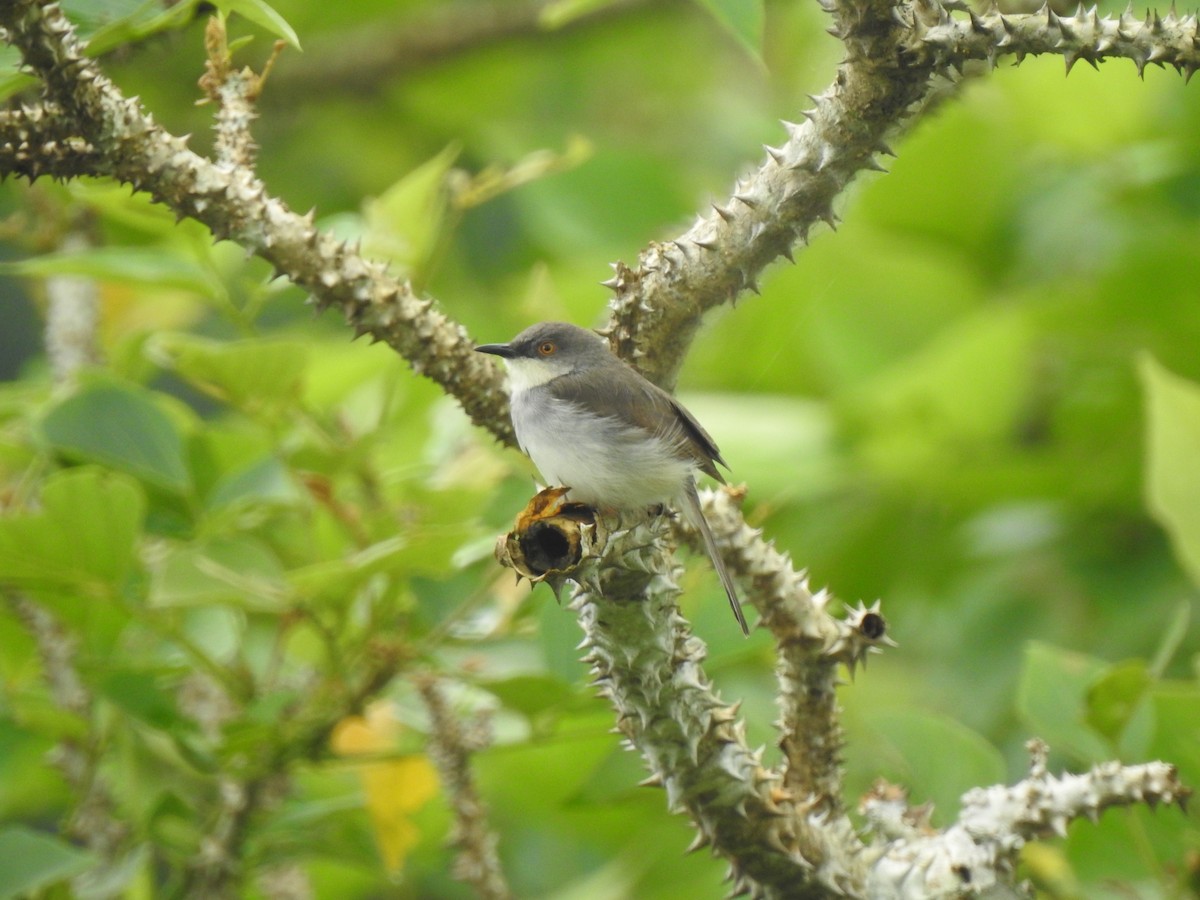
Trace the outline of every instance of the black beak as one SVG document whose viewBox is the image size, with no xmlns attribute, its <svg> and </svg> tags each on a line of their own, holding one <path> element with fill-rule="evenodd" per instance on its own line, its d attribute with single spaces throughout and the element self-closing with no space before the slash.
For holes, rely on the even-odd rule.
<svg viewBox="0 0 1200 900">
<path fill-rule="evenodd" d="M 502 344 L 490 344 L 480 345 L 473 349 L 477 352 L 485 353 L 498 356 L 507 359 L 515 358 L 518 352 L 509 344 L 500 343 Z"/>
</svg>

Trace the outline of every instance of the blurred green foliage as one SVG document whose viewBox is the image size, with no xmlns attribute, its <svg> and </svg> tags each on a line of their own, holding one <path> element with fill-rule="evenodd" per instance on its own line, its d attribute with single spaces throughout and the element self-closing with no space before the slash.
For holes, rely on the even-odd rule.
<svg viewBox="0 0 1200 900">
<path fill-rule="evenodd" d="M 93 859 L 69 844 L 61 820 L 81 799 L 45 755 L 65 741 L 91 760 L 128 835 L 108 883 L 128 897 L 186 891 L 188 865 L 222 816 L 225 779 L 261 785 L 282 770 L 288 785 L 247 827 L 245 896 L 266 896 L 269 873 L 295 866 L 321 896 L 465 896 L 451 876 L 445 800 L 419 804 L 387 843 L 371 783 L 331 738 L 340 721 L 374 698 L 387 704 L 389 760 L 421 755 L 427 722 L 405 675 L 444 673 L 460 709 L 491 711 L 496 743 L 474 759 L 517 896 L 721 897 L 720 863 L 679 854 L 691 835 L 658 793 L 634 788 L 642 767 L 608 732 L 612 717 L 587 689 L 573 622 L 544 589 L 513 588 L 490 549 L 530 492 L 529 465 L 470 428 L 455 406 L 384 348 L 351 343 L 340 322 L 307 314 L 300 290 L 269 278 L 267 266 L 117 186 L 39 182 L 4 186 L 5 319 L 41 308 L 46 275 L 90 278 L 100 292 L 102 365 L 56 387 L 39 347 L 4 345 L 23 370 L 0 392 L 0 762 L 0 897 L 41 889 L 56 897 Z M 905 785 L 946 823 L 969 786 L 1021 777 L 1027 737 L 1047 738 L 1055 767 L 1164 757 L 1200 785 L 1200 631 L 1194 615 L 1200 548 L 1200 317 L 1195 248 L 1200 237 L 1200 99 L 1174 74 L 1115 63 L 1063 77 L 1061 60 L 1048 58 L 975 80 L 897 144 L 891 175 L 863 177 L 838 205 L 845 224 L 767 275 L 761 296 L 715 315 L 687 364 L 680 389 L 750 490 L 747 514 L 821 584 L 848 600 L 880 598 L 899 644 L 844 690 L 850 799 L 881 775 Z M 418 53 L 440 22 L 464 25 L 491 3 L 284 2 L 273 4 L 305 49 L 283 53 L 262 97 L 260 170 L 272 192 L 391 261 L 483 340 L 503 340 L 535 319 L 602 320 L 606 266 L 680 230 L 745 168 L 831 77 L 838 51 L 815 4 L 553 4 L 541 27 Z M 1049 897 L 1183 896 L 1200 852 L 1200 818 L 1141 809 L 1074 826 L 1065 840 L 1029 852 L 1026 872 Z M 203 56 L 200 4 L 68 3 L 118 84 L 203 151 L 212 108 L 194 106 Z M 752 741 L 774 744 L 770 641 L 738 636 L 706 566 L 690 566 L 683 604 L 710 648 L 710 668 L 726 695 L 741 697 Z M 26 604 L 52 611 L 70 644 L 87 706 L 64 707 L 32 637 Z M 248 42 L 238 61 L 261 65 L 278 30 L 261 3 L 218 3 Z M 63 233 L 89 232 L 91 249 L 61 251 Z"/>
</svg>

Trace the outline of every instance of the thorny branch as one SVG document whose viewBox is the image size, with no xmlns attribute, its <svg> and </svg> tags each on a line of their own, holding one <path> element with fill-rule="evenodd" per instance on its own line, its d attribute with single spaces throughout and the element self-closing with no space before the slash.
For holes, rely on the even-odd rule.
<svg viewBox="0 0 1200 900">
<path fill-rule="evenodd" d="M 678 611 L 678 567 L 664 539 L 665 520 L 613 521 L 581 512 L 578 504 L 556 505 L 552 489 L 536 497 L 497 552 L 502 562 L 530 578 L 558 583 L 567 576 L 577 584 L 571 603 L 585 634 L 582 644 L 597 690 L 615 706 L 618 729 L 651 769 L 643 785 L 664 787 L 669 810 L 689 814 L 698 832 L 689 851 L 708 847 L 729 861 L 734 892 L 771 897 L 827 897 L 914 898 L 964 896 L 984 887 L 1011 883 L 1017 853 L 1025 843 L 1082 815 L 1093 818 L 1109 805 L 1185 801 L 1188 795 L 1172 766 L 1161 763 L 1128 767 L 1109 762 L 1085 776 L 1047 776 L 1041 743 L 1036 745 L 1032 777 L 1016 785 L 969 791 L 960 820 L 941 832 L 929 826 L 926 812 L 910 809 L 902 796 L 881 789 L 866 808 L 877 839 L 864 843 L 841 803 L 840 740 L 835 689 L 840 666 L 853 673 L 869 654 L 891 643 L 877 605 L 856 607 L 842 620 L 829 614 L 829 594 L 811 592 L 804 574 L 739 520 L 736 492 L 706 493 L 703 506 L 731 567 L 751 583 L 746 599 L 758 609 L 777 642 L 782 764 L 768 768 L 762 750 L 749 747 L 737 704 L 725 704 L 702 669 L 707 650 Z M 554 570 L 539 570 L 535 561 L 553 558 Z M 540 551 L 549 548 L 570 548 L 555 558 Z"/>
<path fill-rule="evenodd" d="M 989 884 L 1011 884 L 1012 865 L 1021 843 L 1109 806 L 1145 801 L 1182 802 L 1188 794 L 1169 765 L 1105 765 L 1083 776 L 1050 777 L 1037 746 L 1030 778 L 1013 788 L 992 787 L 969 794 L 958 823 L 937 833 L 890 791 L 867 801 L 875 839 L 864 844 L 845 816 L 837 758 L 841 742 L 835 694 L 839 664 L 852 667 L 887 641 L 878 607 L 859 607 L 840 620 L 827 614 L 828 595 L 813 592 L 787 559 L 746 526 L 731 493 L 705 498 L 718 538 L 775 640 L 779 657 L 781 767 L 769 770 L 747 745 L 736 709 L 718 698 L 702 668 L 704 649 L 677 611 L 674 561 L 661 522 L 582 532 L 593 550 L 570 573 L 579 585 L 575 598 L 594 675 L 617 709 L 619 726 L 651 767 L 650 782 L 665 786 L 670 807 L 688 812 L 698 828 L 697 847 L 709 843 L 730 861 L 735 888 L 763 896 L 957 897 Z M 1039 13 L 1019 15 L 972 11 L 957 0 L 821 0 L 847 53 L 834 79 L 757 169 L 682 236 L 644 250 L 635 267 L 616 265 L 608 333 L 616 349 L 659 383 L 670 387 L 704 312 L 753 289 L 765 267 L 804 243 L 816 223 L 836 224 L 833 202 L 859 172 L 878 169 L 891 139 L 966 62 L 1059 53 L 1068 65 L 1127 57 L 1141 72 L 1146 64 L 1169 65 L 1190 76 L 1200 62 L 1195 17 Z M 0 0 L 0 27 L 43 86 L 41 100 L 0 114 L 0 172 L 30 177 L 107 176 L 128 184 L 271 262 L 278 272 L 310 291 L 321 309 L 336 305 L 357 332 L 386 342 L 459 401 L 474 421 L 512 443 L 498 371 L 475 354 L 463 328 L 386 271 L 268 194 L 254 169 L 252 87 L 218 65 L 212 95 L 219 104 L 217 160 L 198 156 L 113 85 L 84 51 L 58 6 L 31 0 Z M 230 794 L 233 820 L 244 804 Z"/>
<path fill-rule="evenodd" d="M 1159 802 L 1176 803 L 1183 809 L 1190 792 L 1180 786 L 1174 767 L 1160 762 L 1125 767 L 1115 762 L 1101 763 L 1082 775 L 1051 776 L 1046 769 L 1047 746 L 1038 739 L 1026 744 L 1031 756 L 1030 776 L 1015 785 L 972 789 L 962 797 L 963 808 L 956 822 L 938 832 L 928 825 L 929 808 L 909 809 L 902 792 L 880 783 L 863 799 L 862 810 L 872 830 L 888 840 L 869 853 L 874 857 L 864 895 L 879 900 L 976 895 L 996 896 L 990 892 L 1011 885 L 1016 853 L 1029 841 L 1054 835 L 1063 836 L 1070 821 L 1084 816 L 1095 822 L 1106 808 L 1144 803 L 1154 808 Z"/>
<path fill-rule="evenodd" d="M 802 798 L 827 815 L 842 815 L 840 753 L 843 744 L 836 695 L 840 666 L 853 674 L 871 653 L 882 652 L 882 647 L 893 645 L 877 603 L 869 608 L 861 605 L 844 618 L 835 618 L 828 610 L 833 598 L 826 590 L 812 592 L 806 572 L 795 570 L 789 557 L 763 538 L 762 530 L 749 528 L 740 515 L 740 497 L 728 490 L 702 492 L 703 510 L 720 544 L 728 549 L 727 563 L 752 588 L 751 600 L 760 612 L 762 625 L 769 629 L 776 644 L 780 747 L 783 751 L 782 784 L 792 797 Z"/>
<path fill-rule="evenodd" d="M 253 139 L 250 128 L 257 115 L 256 105 L 268 76 L 286 44 L 282 41 L 276 41 L 272 54 L 260 76 L 248 67 L 239 70 L 234 68 L 224 25 L 220 18 L 211 18 L 206 29 L 205 44 L 208 57 L 205 74 L 198 83 L 209 99 L 217 104 L 217 113 L 215 155 L 219 166 L 253 168 L 257 155 L 257 146 Z"/>
<path fill-rule="evenodd" d="M 126 98 L 87 55 L 58 6 L 29 0 L 0 2 L 0 23 L 7 41 L 21 51 L 26 66 L 42 79 L 44 96 L 40 103 L 0 113 L 0 171 L 32 177 L 107 176 L 145 192 L 177 213 L 204 223 L 216 237 L 235 241 L 272 264 L 278 272 L 310 291 L 318 308 L 338 307 L 356 332 L 390 344 L 419 372 L 457 398 L 473 420 L 511 443 L 511 425 L 496 413 L 496 397 L 503 395 L 498 370 L 476 354 L 464 328 L 387 273 L 386 265 L 363 258 L 353 246 L 315 228 L 312 213 L 301 216 L 270 195 L 252 167 L 205 159 L 187 148 L 185 140 L 162 129 L 136 100 Z M 243 136 L 232 132 L 225 136 L 226 147 L 244 147 Z M 232 129 L 245 127 L 241 116 L 221 117 Z"/>
<path fill-rule="evenodd" d="M 116 803 L 106 779 L 98 774 L 98 760 L 103 750 L 98 739 L 82 740 L 64 739 L 49 753 L 49 759 L 76 793 L 77 800 L 66 823 L 66 830 L 104 861 L 101 866 L 79 875 L 74 886 L 85 891 L 96 881 L 103 882 L 108 870 L 120 867 L 119 857 L 129 836 L 129 828 L 113 813 Z M 35 641 L 46 681 L 56 704 L 63 710 L 85 720 L 93 714 L 94 697 L 80 676 L 77 666 L 78 641 L 51 613 L 26 596 L 5 590 L 2 597 Z"/>
<path fill-rule="evenodd" d="M 865 170 L 884 171 L 878 157 L 893 155 L 889 143 L 949 79 L 956 80 L 970 60 L 994 66 L 1000 59 L 1044 55 L 1062 55 L 1068 72 L 1080 59 L 1093 65 L 1115 57 L 1132 60 L 1140 76 L 1147 64 L 1173 67 L 1189 79 L 1200 64 L 1200 35 L 1196 17 L 1149 13 L 1141 20 L 1128 11 L 1117 17 L 1100 17 L 1095 9 L 1061 17 L 1048 6 L 1032 14 L 1002 14 L 995 5 L 978 14 L 960 0 L 895 2 L 887 0 L 819 0 L 835 20 L 830 32 L 844 42 L 848 54 L 832 84 L 816 97 L 800 123 L 785 123 L 788 138 L 777 147 L 766 147 L 766 158 L 755 172 L 737 182 L 729 198 L 716 204 L 682 235 L 644 249 L 635 268 L 618 263 L 606 284 L 613 292 L 606 332 L 618 353 L 634 362 L 648 378 L 670 388 L 704 313 L 748 290 L 754 292 L 764 268 L 806 242 L 814 224 L 837 225 L 833 202 L 857 174 Z"/>
<path fill-rule="evenodd" d="M 828 614 L 829 595 L 810 593 L 806 579 L 741 523 L 734 498 L 726 492 L 702 498 L 719 542 L 732 548 L 732 539 L 742 539 L 729 562 L 752 583 L 746 598 L 758 608 L 776 636 L 781 654 L 781 674 L 800 656 L 806 656 L 814 675 L 806 681 L 787 681 L 780 697 L 786 719 L 797 703 L 821 706 L 826 719 L 802 723 L 818 732 L 810 759 L 788 751 L 780 767 L 765 767 L 761 750 L 748 747 L 737 704 L 725 705 L 702 670 L 706 650 L 677 610 L 678 572 L 654 522 L 611 531 L 601 552 L 592 553 L 571 576 L 579 585 L 572 603 L 586 635 L 583 644 L 597 685 L 618 711 L 618 726 L 652 769 L 646 783 L 664 786 L 671 810 L 688 812 L 699 830 L 691 850 L 709 845 L 729 861 L 734 888 L 786 896 L 823 896 L 830 890 L 861 896 L 863 847 L 835 797 L 841 777 L 836 775 L 841 746 L 833 691 L 838 664 L 853 670 L 885 639 L 877 610 L 860 608 L 841 620 Z M 817 784 L 821 773 L 828 773 L 830 784 Z"/>
<path fill-rule="evenodd" d="M 480 796 L 470 769 L 470 753 L 486 743 L 487 737 L 475 735 L 459 721 L 444 695 L 443 688 L 434 676 L 421 676 L 416 683 L 429 715 L 431 728 L 430 754 L 446 790 L 456 821 L 453 841 L 460 851 L 455 866 L 455 875 L 473 887 L 478 895 L 486 900 L 505 900 L 512 895 L 501 869 L 497 852 L 498 838 L 489 826 L 487 805 Z"/>
</svg>

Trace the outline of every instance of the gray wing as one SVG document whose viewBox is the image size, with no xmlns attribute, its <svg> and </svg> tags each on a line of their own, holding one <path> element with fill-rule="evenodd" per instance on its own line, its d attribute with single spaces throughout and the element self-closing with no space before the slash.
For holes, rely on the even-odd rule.
<svg viewBox="0 0 1200 900">
<path fill-rule="evenodd" d="M 723 484 L 725 480 L 713 463 L 729 468 L 713 439 L 688 410 L 676 400 L 655 387 L 669 400 L 690 440 L 691 445 L 703 452 L 703 458 L 696 456 L 699 468 L 715 480 Z"/>
<path fill-rule="evenodd" d="M 616 366 L 606 366 L 600 379 L 596 370 L 561 376 L 546 384 L 554 397 L 581 405 L 603 415 L 664 438 L 676 444 L 683 459 L 690 456 L 701 471 L 723 484 L 724 479 L 716 468 L 715 463 L 727 466 L 712 438 L 683 405 L 623 362 Z"/>
</svg>

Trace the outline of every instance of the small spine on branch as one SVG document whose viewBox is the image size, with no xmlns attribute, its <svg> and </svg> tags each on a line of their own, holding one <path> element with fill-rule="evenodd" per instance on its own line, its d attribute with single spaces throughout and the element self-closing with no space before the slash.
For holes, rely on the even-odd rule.
<svg viewBox="0 0 1200 900">
<path fill-rule="evenodd" d="M 867 896 L 884 900 L 918 897 L 944 897 L 981 893 L 1010 884 L 1020 849 L 1029 841 L 1044 837 L 1064 835 L 1071 820 L 1084 817 L 1094 820 L 1108 807 L 1141 804 L 1175 803 L 1182 808 L 1192 791 L 1180 782 L 1175 767 L 1159 762 L 1128 766 L 1115 762 L 1101 763 L 1086 773 L 1054 776 L 1047 771 L 1047 746 L 1037 739 L 1027 744 L 1031 757 L 1029 777 L 1016 784 L 973 789 L 962 796 L 962 811 L 956 823 L 938 832 L 929 827 L 927 810 L 907 808 L 902 793 L 878 786 L 863 804 L 874 831 L 885 840 L 868 848 L 866 857 L 870 862 Z"/>
<path fill-rule="evenodd" d="M 1094 67 L 1109 59 L 1123 58 L 1132 61 L 1141 77 L 1147 64 L 1172 67 L 1189 81 L 1200 65 L 1200 27 L 1194 15 L 1181 16 L 1172 9 L 1165 16 L 1151 10 L 1142 20 L 1134 16 L 1131 7 L 1118 16 L 1100 16 L 1095 7 L 1085 10 L 1082 6 L 1071 16 L 1060 15 L 1046 5 L 1033 14 L 1003 14 L 994 6 L 982 12 L 968 12 L 966 18 L 951 16 L 946 6 L 932 2 L 918 5 L 911 24 L 912 39 L 907 50 L 918 58 L 925 58 L 936 67 L 961 69 L 965 61 L 981 60 L 993 65 L 999 56 L 1012 56 L 1018 64 L 1027 56 L 1056 54 L 1062 57 L 1068 74 L 1080 60 Z"/>
</svg>

